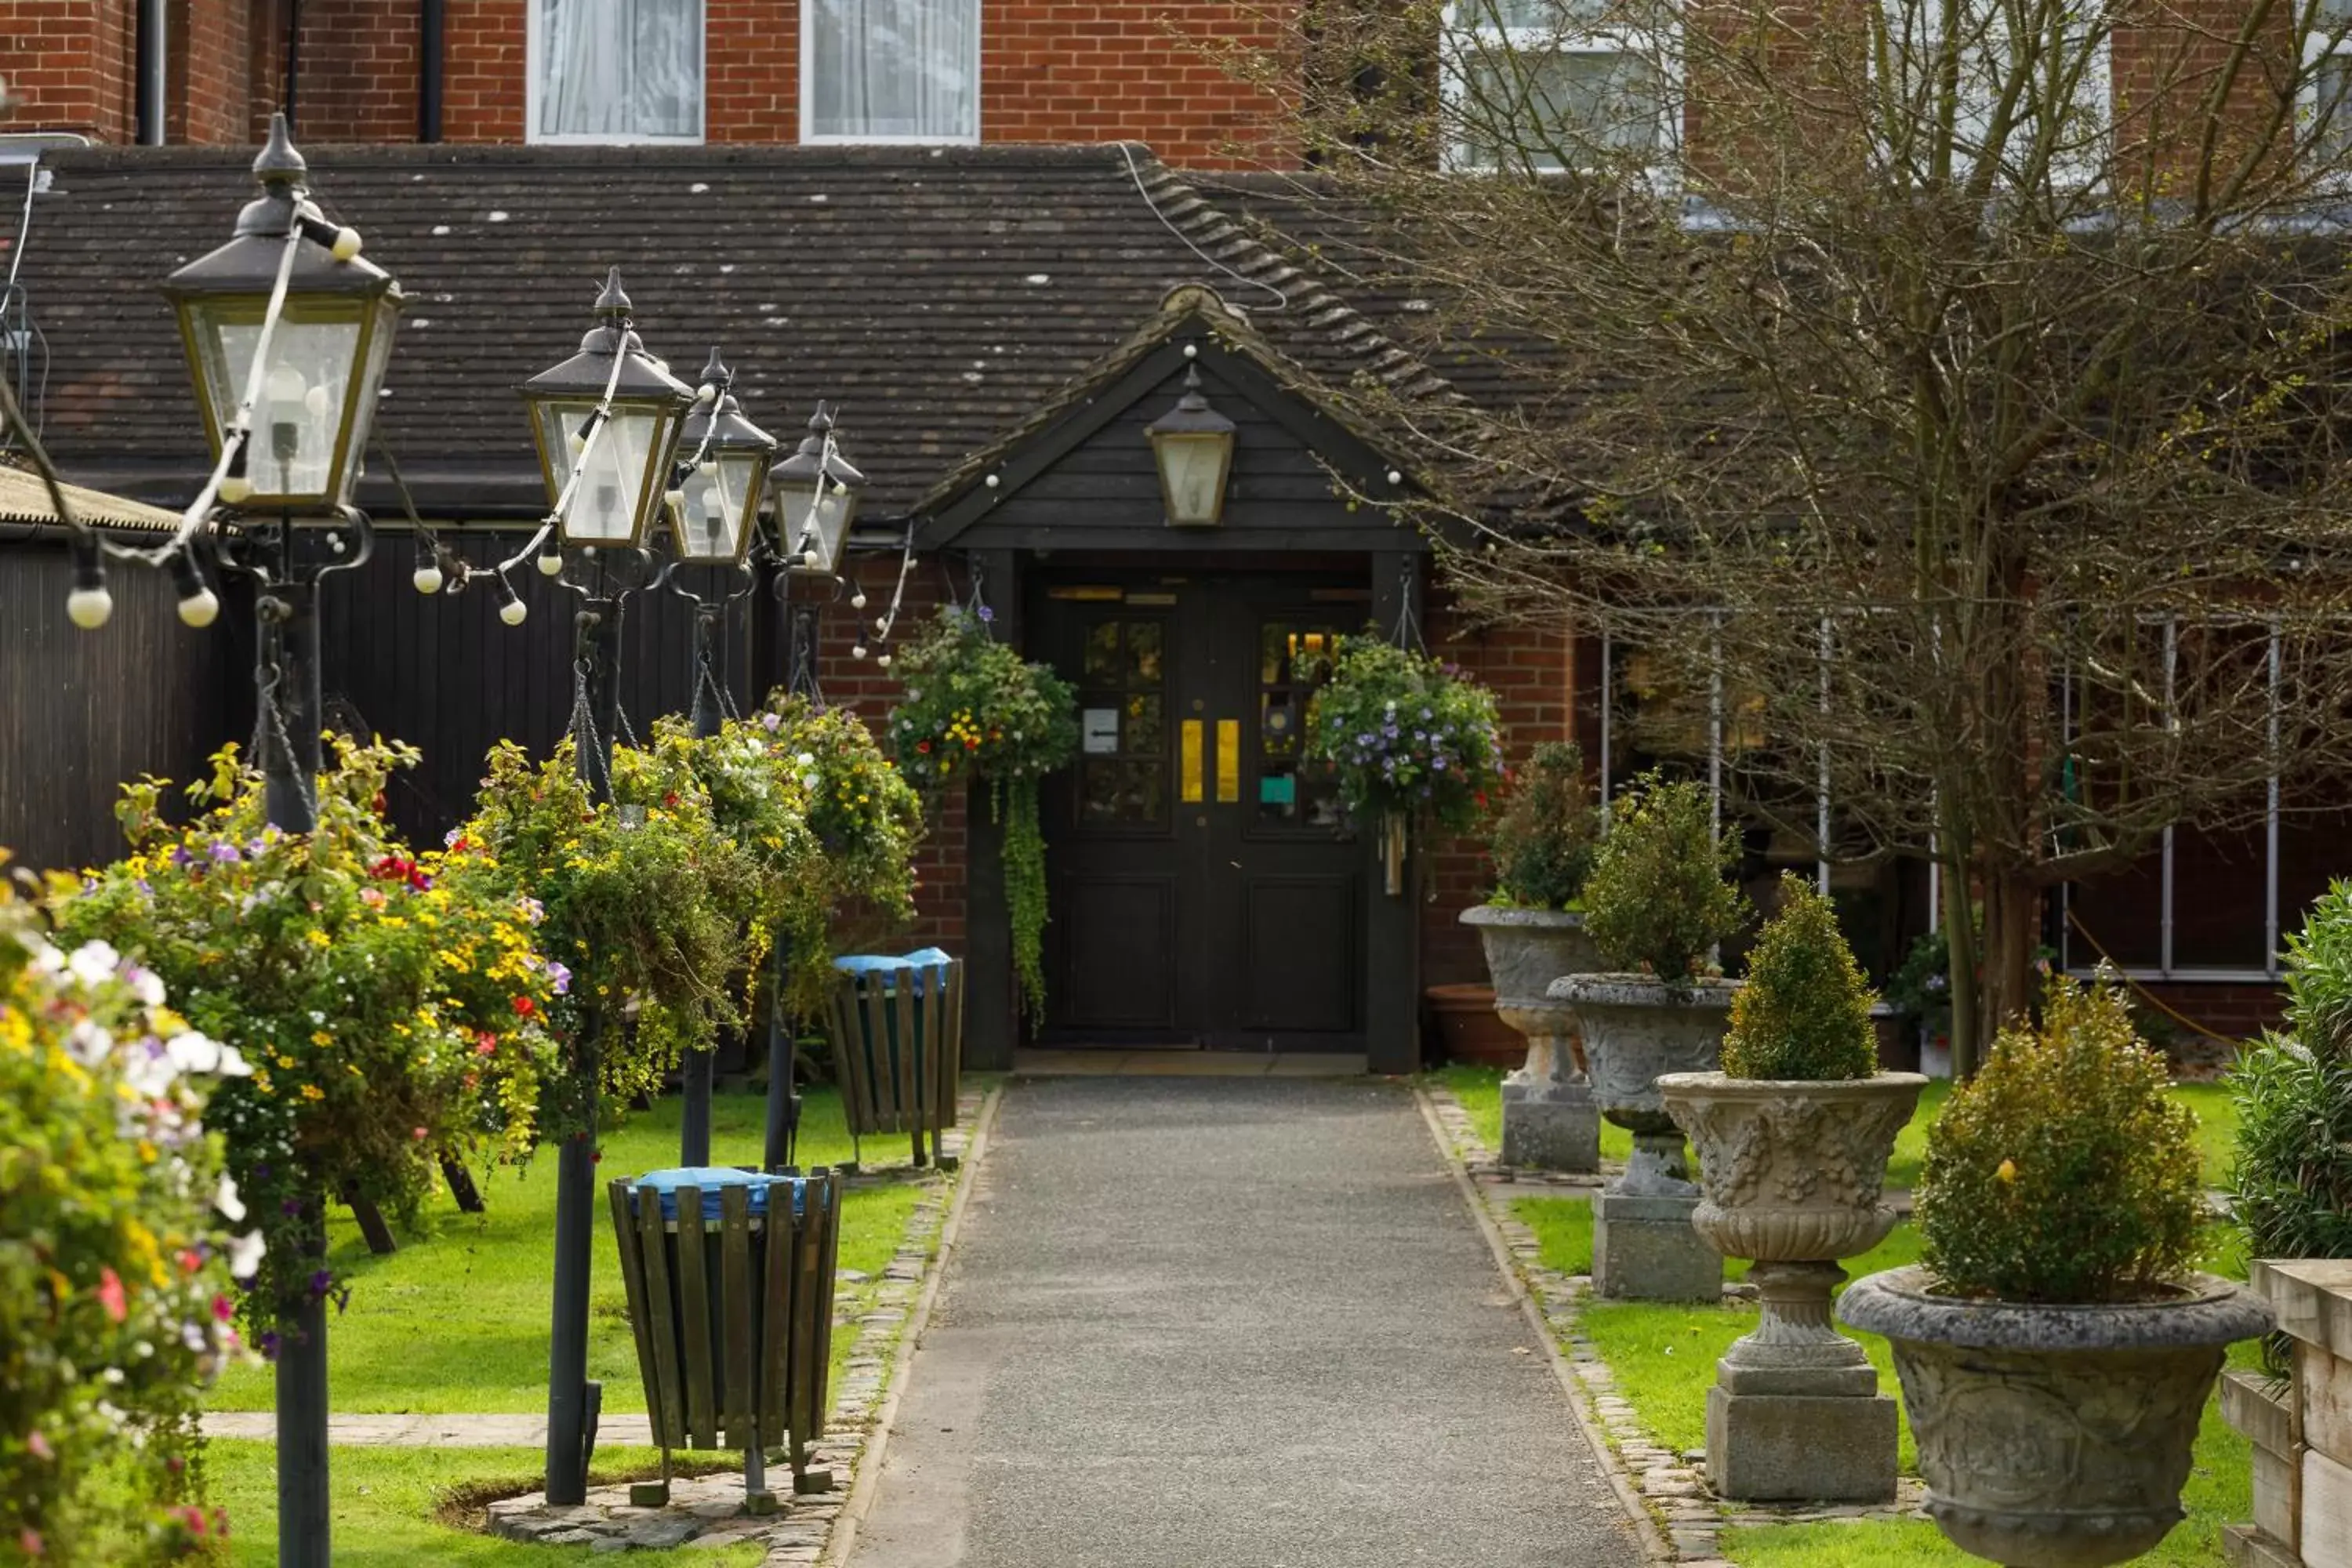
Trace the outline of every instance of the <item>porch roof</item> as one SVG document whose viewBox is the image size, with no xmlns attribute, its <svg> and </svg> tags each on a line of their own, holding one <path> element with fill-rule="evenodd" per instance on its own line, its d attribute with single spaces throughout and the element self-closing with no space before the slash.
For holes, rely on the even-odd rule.
<svg viewBox="0 0 2352 1568">
<path fill-rule="evenodd" d="M 1294 253 L 1286 256 L 1139 146 L 1077 147 L 320 148 L 309 152 L 317 199 L 331 216 L 360 226 L 370 257 L 399 278 L 409 300 L 377 427 L 430 514 L 487 518 L 533 515 L 544 505 L 516 384 L 574 349 L 605 266 L 620 267 L 647 344 L 677 366 L 691 367 L 715 342 L 738 374 L 737 390 L 749 415 L 789 443 L 819 396 L 841 405 L 844 450 L 869 474 L 868 518 L 905 512 L 982 453 L 1033 422 L 1156 316 L 1171 288 L 1210 285 L 1303 380 L 1335 389 L 1368 375 L 1423 398 L 1450 399 L 1454 389 Z M 77 477 L 152 500 L 182 502 L 196 485 L 203 442 L 172 315 L 157 287 L 165 273 L 223 240 L 250 188 L 248 149 L 130 149 L 58 153 L 54 192 L 37 200 L 20 275 L 52 356 L 41 410 L 51 451 Z M 380 514 L 397 509 L 373 480 L 362 500 Z"/>
</svg>

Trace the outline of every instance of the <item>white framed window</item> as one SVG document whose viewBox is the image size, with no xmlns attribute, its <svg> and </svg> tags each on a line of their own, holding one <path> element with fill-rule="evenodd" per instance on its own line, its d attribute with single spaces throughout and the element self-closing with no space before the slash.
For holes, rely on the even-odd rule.
<svg viewBox="0 0 2352 1568">
<path fill-rule="evenodd" d="M 1444 9 L 1441 37 L 1441 69 L 1450 167 L 1493 171 L 1507 165 L 1544 172 L 1627 162 L 1648 172 L 1664 171 L 1675 163 L 1679 109 L 1673 61 L 1652 32 L 1611 0 L 1451 0 Z"/>
<path fill-rule="evenodd" d="M 801 132 L 803 142 L 949 144 L 978 142 L 980 135 L 980 0 L 803 0 L 802 14 Z"/>
<path fill-rule="evenodd" d="M 2005 187 L 2024 184 L 2045 128 L 2057 133 L 2048 163 L 2049 183 L 2062 189 L 2087 189 L 2105 182 L 2112 132 L 2113 60 L 2107 0 L 1885 0 L 1885 57 L 1892 68 L 1886 126 L 1874 136 L 1879 156 L 1924 182 L 1932 173 L 1932 153 L 1939 141 L 1940 69 L 1948 31 L 1957 30 L 1957 85 L 1950 175 L 1962 181 L 1984 156 L 1999 161 Z M 2045 114 L 2028 106 L 2013 110 L 2010 124 L 1997 128 L 1998 106 L 2017 72 L 2031 70 L 2033 81 L 2015 98 L 2021 107 L 2050 101 L 2059 83 L 2068 89 L 2067 108 L 2053 128 Z"/>
<path fill-rule="evenodd" d="M 704 0 L 529 0 L 527 137 L 533 142 L 610 143 L 698 142 L 704 139 Z"/>
<path fill-rule="evenodd" d="M 2305 75 L 2297 106 L 2300 128 L 2308 141 L 2313 154 L 2326 163 L 2342 163 L 2352 153 L 2352 100 L 2346 95 L 2352 87 L 2352 0 L 2315 0 L 2311 27 L 2305 40 Z"/>
</svg>

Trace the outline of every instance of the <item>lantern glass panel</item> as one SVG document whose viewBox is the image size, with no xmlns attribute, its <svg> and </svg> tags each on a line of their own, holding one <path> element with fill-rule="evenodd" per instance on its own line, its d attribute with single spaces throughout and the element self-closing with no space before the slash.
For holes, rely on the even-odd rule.
<svg viewBox="0 0 2352 1568">
<path fill-rule="evenodd" d="M 824 500 L 816 504 L 813 531 L 811 515 L 816 487 L 807 482 L 793 482 L 777 486 L 779 530 L 787 554 L 805 549 L 814 557 L 805 571 L 832 572 L 839 560 L 841 546 L 854 515 L 857 500 L 857 490 L 829 482 L 824 488 Z"/>
<path fill-rule="evenodd" d="M 666 412 L 618 405 L 586 456 L 587 467 L 561 524 L 565 543 L 591 545 L 635 544 L 640 538 L 639 523 L 649 461 L 669 419 Z M 560 497 L 580 457 L 572 442 L 585 428 L 597 405 L 593 400 L 574 403 L 539 403 L 535 407 L 552 502 Z"/>
<path fill-rule="evenodd" d="M 1154 437 L 1171 522 L 1197 527 L 1216 523 L 1221 511 L 1225 474 L 1232 438 L 1229 433 L 1163 433 Z"/>
<path fill-rule="evenodd" d="M 350 447 L 341 440 L 361 351 L 366 301 L 289 300 L 271 338 L 269 359 L 252 417 L 253 437 L 247 458 L 247 476 L 257 496 L 344 499 L 336 458 Z M 265 301 L 242 298 L 192 301 L 187 308 L 206 395 L 208 421 L 216 450 L 245 392 L 262 324 Z M 388 353 L 390 334 L 379 332 L 375 348 Z M 381 358 L 371 353 L 371 370 L 381 374 Z"/>
<path fill-rule="evenodd" d="M 757 503 L 751 488 L 760 482 L 767 459 L 766 451 L 755 448 L 739 453 L 730 452 L 706 458 L 686 479 L 682 488 L 685 502 L 678 537 L 679 554 L 688 560 L 732 562 L 740 556 L 751 506 Z"/>
</svg>

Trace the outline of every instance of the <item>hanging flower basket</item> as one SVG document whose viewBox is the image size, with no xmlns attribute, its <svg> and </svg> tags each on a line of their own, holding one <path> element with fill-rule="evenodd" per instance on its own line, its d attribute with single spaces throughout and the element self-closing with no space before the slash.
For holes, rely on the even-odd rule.
<svg viewBox="0 0 2352 1568">
<path fill-rule="evenodd" d="M 970 613 L 950 605 L 896 661 L 895 670 L 906 686 L 906 696 L 892 712 L 888 730 L 891 751 L 900 771 L 919 788 L 933 795 L 968 778 L 984 781 L 990 787 L 992 809 L 1004 828 L 1004 871 L 1015 973 L 1033 1016 L 1042 1016 L 1045 992 L 1042 965 L 1042 936 L 1047 912 L 1043 845 L 1037 813 L 1037 780 L 1068 763 L 1077 748 L 1076 703 L 1072 688 L 1044 665 L 1029 663 L 991 634 L 987 608 Z"/>
</svg>

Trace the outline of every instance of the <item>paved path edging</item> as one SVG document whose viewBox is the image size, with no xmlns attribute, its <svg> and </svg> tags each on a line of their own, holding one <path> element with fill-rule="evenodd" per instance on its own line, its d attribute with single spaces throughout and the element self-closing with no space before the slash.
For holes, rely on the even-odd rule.
<svg viewBox="0 0 2352 1568">
<path fill-rule="evenodd" d="M 1659 1560 L 1696 1568 L 1731 1568 L 1720 1553 L 1720 1531 L 1727 1527 L 1754 1527 L 1831 1521 L 1924 1519 L 1925 1485 L 1913 1476 L 1899 1479 L 1897 1500 L 1890 1505 L 1794 1505 L 1787 1507 L 1726 1502 L 1708 1492 L 1702 1452 L 1677 1453 L 1662 1446 L 1626 1399 L 1615 1392 L 1614 1375 L 1581 1327 L 1580 1308 L 1591 1290 L 1589 1276 L 1567 1276 L 1543 1266 L 1535 1235 L 1473 1173 L 1507 1171 L 1486 1147 L 1467 1111 L 1442 1082 L 1415 1085 L 1432 1130 L 1496 1252 L 1498 1262 L 1552 1356 L 1581 1426 L 1623 1498 L 1659 1548 Z"/>
</svg>

